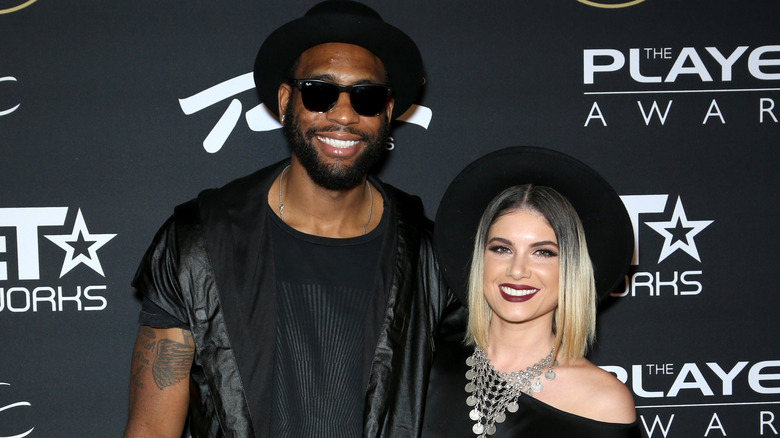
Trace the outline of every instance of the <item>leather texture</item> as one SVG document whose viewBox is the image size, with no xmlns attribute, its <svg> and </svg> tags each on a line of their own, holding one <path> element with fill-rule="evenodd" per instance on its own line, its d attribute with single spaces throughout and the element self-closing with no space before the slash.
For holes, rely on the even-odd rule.
<svg viewBox="0 0 780 438">
<path fill-rule="evenodd" d="M 196 353 L 191 372 L 190 426 L 193 437 L 268 437 L 275 331 L 275 282 L 271 240 L 266 232 L 267 194 L 274 179 L 288 161 L 283 161 L 220 188 L 204 191 L 194 200 L 179 206 L 157 234 L 136 275 L 133 285 L 152 301 L 175 317 L 189 322 L 196 345 Z M 444 285 L 433 253 L 431 223 L 425 216 L 420 200 L 388 185 L 382 185 L 389 222 L 383 242 L 376 293 L 384 295 L 374 311 L 381 322 L 365 395 L 364 420 L 364 437 L 413 437 L 420 436 L 429 371 L 435 347 L 434 337 L 443 313 L 460 306 Z M 371 183 L 378 187 L 382 183 L 372 178 Z"/>
</svg>

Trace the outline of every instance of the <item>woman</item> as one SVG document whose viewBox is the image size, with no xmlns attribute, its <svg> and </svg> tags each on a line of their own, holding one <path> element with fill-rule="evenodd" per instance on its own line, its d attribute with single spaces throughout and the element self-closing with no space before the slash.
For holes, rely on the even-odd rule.
<svg viewBox="0 0 780 438">
<path fill-rule="evenodd" d="M 457 313 L 446 323 L 437 346 L 425 412 L 424 436 L 569 437 L 617 438 L 640 437 L 632 395 L 622 383 L 584 358 L 595 332 L 595 314 L 598 297 L 605 297 L 621 283 L 633 255 L 633 236 L 630 220 L 618 195 L 599 175 L 583 164 L 563 154 L 539 148 L 518 147 L 494 152 L 472 163 L 451 183 L 438 210 L 435 233 L 438 258 L 450 286 L 468 303 L 468 327 L 459 326 Z"/>
</svg>

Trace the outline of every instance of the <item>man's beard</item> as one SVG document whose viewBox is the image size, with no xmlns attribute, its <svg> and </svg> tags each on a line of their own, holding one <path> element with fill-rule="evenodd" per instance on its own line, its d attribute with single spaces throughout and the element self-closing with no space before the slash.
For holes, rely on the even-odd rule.
<svg viewBox="0 0 780 438">
<path fill-rule="evenodd" d="M 295 116 L 292 111 L 292 105 L 288 105 L 285 114 L 283 128 L 285 136 L 298 160 L 306 170 L 310 178 L 318 185 L 326 189 L 336 191 L 345 191 L 353 188 L 362 183 L 364 177 L 373 166 L 382 158 L 389 134 L 389 124 L 386 118 L 381 114 L 382 123 L 375 137 L 349 128 L 310 128 L 305 133 L 300 130 Z M 339 163 L 327 164 L 320 159 L 316 149 L 311 142 L 317 132 L 329 131 L 343 130 L 352 134 L 360 136 L 361 140 L 366 144 L 366 148 L 355 158 L 354 163 L 350 166 Z"/>
</svg>

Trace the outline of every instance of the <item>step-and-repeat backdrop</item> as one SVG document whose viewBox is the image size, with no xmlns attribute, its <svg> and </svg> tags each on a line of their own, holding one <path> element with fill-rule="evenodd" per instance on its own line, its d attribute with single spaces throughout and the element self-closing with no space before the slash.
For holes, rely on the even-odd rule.
<svg viewBox="0 0 780 438">
<path fill-rule="evenodd" d="M 546 146 L 577 157 L 602 173 L 623 197 L 635 226 L 637 254 L 624 288 L 602 310 L 594 362 L 613 372 L 632 389 L 646 437 L 776 437 L 780 432 L 780 359 L 778 267 L 780 200 L 780 3 L 776 0 L 692 0 L 681 2 L 654 0 L 367 1 L 387 19 L 417 40 L 425 61 L 427 83 L 415 111 L 393 129 L 394 145 L 379 173 L 384 180 L 422 197 L 431 218 L 449 181 L 470 161 L 492 150 L 514 145 Z M 119 437 L 126 417 L 129 368 L 140 303 L 129 284 L 142 253 L 175 204 L 289 155 L 279 127 L 260 103 L 250 74 L 257 49 L 270 30 L 306 12 L 311 1 L 100 1 L 0 0 L 0 437 Z"/>
</svg>

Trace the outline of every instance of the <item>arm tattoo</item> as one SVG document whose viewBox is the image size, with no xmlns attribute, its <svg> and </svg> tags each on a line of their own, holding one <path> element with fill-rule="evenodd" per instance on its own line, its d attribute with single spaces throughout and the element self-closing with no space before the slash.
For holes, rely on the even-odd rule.
<svg viewBox="0 0 780 438">
<path fill-rule="evenodd" d="M 156 385 L 160 390 L 177 383 L 188 376 L 194 351 L 194 341 L 190 332 L 185 330 L 181 331 L 184 338 L 183 343 L 164 338 L 157 340 L 154 330 L 143 325 L 140 330 L 133 355 L 131 380 L 133 385 L 138 388 L 144 388 L 142 376 L 145 368 L 149 368 Z"/>
<path fill-rule="evenodd" d="M 174 385 L 188 376 L 190 369 L 194 352 L 194 343 L 190 333 L 186 331 L 182 330 L 184 337 L 184 343 L 180 343 L 169 339 L 161 339 L 157 344 L 157 353 L 152 366 L 152 375 L 157 386 L 161 389 Z"/>
<path fill-rule="evenodd" d="M 134 349 L 132 363 L 132 374 L 131 379 L 132 385 L 138 388 L 143 388 L 143 384 L 142 373 L 145 367 L 151 365 L 149 355 L 153 352 L 156 344 L 156 337 L 155 333 L 150 327 L 142 326 L 139 331 L 139 335 Z"/>
</svg>

